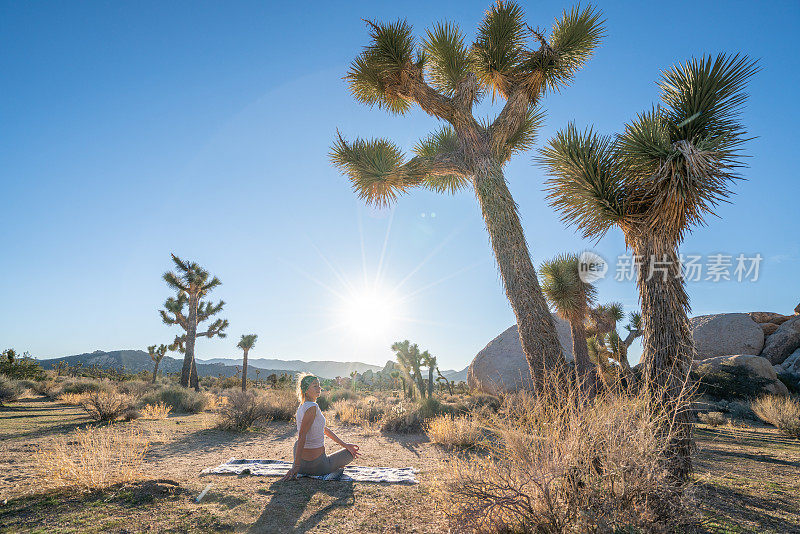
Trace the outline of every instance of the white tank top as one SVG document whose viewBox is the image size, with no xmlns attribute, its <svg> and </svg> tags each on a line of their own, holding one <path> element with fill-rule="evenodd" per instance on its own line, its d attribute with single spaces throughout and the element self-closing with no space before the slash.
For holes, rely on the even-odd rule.
<svg viewBox="0 0 800 534">
<path fill-rule="evenodd" d="M 316 402 L 306 401 L 298 407 L 296 414 L 296 419 L 298 434 L 302 423 L 303 417 L 307 410 L 311 408 L 316 409 L 317 413 L 313 423 L 306 436 L 304 448 L 309 449 L 318 448 L 324 446 L 324 429 L 326 424 L 326 420 Z"/>
</svg>

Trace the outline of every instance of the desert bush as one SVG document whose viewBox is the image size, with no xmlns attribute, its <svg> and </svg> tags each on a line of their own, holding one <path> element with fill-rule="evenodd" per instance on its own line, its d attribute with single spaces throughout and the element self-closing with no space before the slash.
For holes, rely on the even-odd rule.
<svg viewBox="0 0 800 534">
<path fill-rule="evenodd" d="M 10 402 L 19 398 L 22 392 L 16 380 L 0 375 L 0 405 L 6 402 Z"/>
<path fill-rule="evenodd" d="M 171 407 L 161 402 L 158 403 L 146 405 L 139 410 L 140 418 L 147 420 L 163 420 L 167 418 L 172 409 Z"/>
<path fill-rule="evenodd" d="M 369 399 L 349 400 L 340 400 L 333 405 L 333 410 L 337 419 L 344 423 L 360 425 L 371 425 L 380 422 L 383 418 L 386 412 L 385 407 L 381 405 L 379 401 L 373 397 Z"/>
<path fill-rule="evenodd" d="M 665 467 L 664 459 L 671 432 L 660 432 L 663 423 L 672 420 L 669 411 L 649 399 L 645 390 L 635 396 L 616 391 L 605 391 L 590 402 L 578 401 L 573 392 L 554 387 L 538 397 L 524 392 L 506 396 L 500 411 L 482 420 L 489 433 L 481 443 L 487 454 L 454 457 L 448 460 L 437 479 L 436 487 L 446 505 L 443 510 L 455 531 L 463 532 L 534 532 L 538 533 L 687 531 L 682 527 L 692 520 L 688 497 L 689 488 L 679 485 Z"/>
<path fill-rule="evenodd" d="M 212 412 L 219 412 L 228 402 L 228 398 L 222 395 L 213 393 L 206 393 L 207 403 L 205 407 L 205 411 Z"/>
<path fill-rule="evenodd" d="M 249 391 L 233 390 L 227 396 L 228 402 L 221 407 L 220 427 L 224 429 L 241 430 L 245 430 L 258 423 L 264 423 L 270 420 L 271 409 L 266 395 L 251 390 Z"/>
<path fill-rule="evenodd" d="M 715 427 L 723 425 L 726 423 L 726 419 L 724 415 L 720 412 L 707 412 L 705 413 L 698 413 L 698 419 L 703 423 L 710 426 Z"/>
<path fill-rule="evenodd" d="M 797 374 L 783 373 L 778 373 L 777 376 L 780 381 L 786 386 L 790 394 L 795 395 L 800 395 L 800 378 Z"/>
<path fill-rule="evenodd" d="M 317 401 L 316 401 L 321 411 L 326 411 L 332 408 L 332 404 L 328 398 L 323 394 L 318 397 Z"/>
<path fill-rule="evenodd" d="M 756 415 L 763 421 L 776 427 L 783 433 L 791 437 L 800 438 L 800 402 L 793 398 L 775 395 L 767 395 L 759 398 L 752 403 L 752 408 Z"/>
<path fill-rule="evenodd" d="M 41 366 L 31 358 L 23 357 L 19 359 L 13 349 L 7 349 L 0 357 L 0 375 L 4 375 L 8 378 L 13 379 L 18 379 L 43 380 L 45 377 L 45 373 Z"/>
<path fill-rule="evenodd" d="M 440 415 L 452 413 L 452 408 L 448 405 L 443 404 L 435 398 L 427 398 L 417 402 L 403 402 L 396 405 L 389 411 L 380 431 L 387 432 L 415 433 L 424 432 L 424 425 L 426 421 Z"/>
<path fill-rule="evenodd" d="M 109 421 L 113 421 L 118 418 L 125 416 L 131 418 L 134 401 L 130 396 L 115 392 L 99 391 L 84 393 L 80 404 L 93 419 L 103 422 Z"/>
<path fill-rule="evenodd" d="M 139 401 L 140 405 L 163 403 L 170 406 L 175 413 L 198 413 L 203 411 L 208 401 L 208 397 L 204 394 L 191 389 L 182 387 L 178 385 L 170 385 L 144 395 Z"/>
<path fill-rule="evenodd" d="M 299 403 L 293 390 L 287 389 L 273 389 L 266 392 L 264 396 L 267 409 L 267 415 L 271 420 L 278 421 L 291 421 L 294 419 Z"/>
<path fill-rule="evenodd" d="M 90 379 L 79 379 L 75 380 L 70 380 L 61 384 L 60 390 L 60 394 L 68 393 L 79 394 L 92 392 L 109 391 L 113 389 L 109 383 Z"/>
<path fill-rule="evenodd" d="M 57 397 L 57 401 L 68 405 L 77 406 L 81 406 L 87 393 L 63 393 Z"/>
<path fill-rule="evenodd" d="M 157 388 L 151 384 L 152 383 L 142 380 L 129 380 L 120 383 L 117 388 L 120 393 L 126 394 L 136 399 L 143 397 L 146 394 Z"/>
<path fill-rule="evenodd" d="M 332 405 L 339 401 L 344 400 L 355 400 L 359 398 L 359 395 L 355 392 L 351 390 L 347 389 L 337 389 L 325 394 L 326 400 Z"/>
<path fill-rule="evenodd" d="M 468 415 L 455 416 L 447 414 L 438 416 L 433 418 L 424 425 L 426 433 L 431 441 L 448 448 L 468 448 L 476 446 L 482 439 L 483 435 L 480 426 L 475 417 Z"/>
<path fill-rule="evenodd" d="M 475 394 L 464 398 L 461 402 L 466 406 L 467 410 L 471 411 L 476 409 L 485 408 L 495 412 L 499 410 L 502 404 L 500 398 L 496 396 L 485 394 Z"/>
<path fill-rule="evenodd" d="M 744 366 L 725 365 L 723 369 L 711 372 L 692 371 L 691 378 L 697 382 L 697 393 L 719 399 L 745 399 L 754 398 L 762 394 L 764 388 L 772 382 L 762 376 L 756 375 Z"/>
<path fill-rule="evenodd" d="M 140 429 L 131 428 L 123 429 L 116 426 L 81 430 L 56 438 L 49 446 L 41 448 L 35 457 L 34 462 L 45 487 L 57 486 L 74 486 L 89 490 L 103 488 L 121 482 L 128 482 L 139 478 L 141 466 L 149 443 Z"/>
</svg>

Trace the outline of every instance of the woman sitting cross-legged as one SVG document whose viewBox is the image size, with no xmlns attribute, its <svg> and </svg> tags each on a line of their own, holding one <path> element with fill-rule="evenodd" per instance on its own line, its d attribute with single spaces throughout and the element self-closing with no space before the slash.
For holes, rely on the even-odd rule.
<svg viewBox="0 0 800 534">
<path fill-rule="evenodd" d="M 360 455 L 358 445 L 345 443 L 334 434 L 326 425 L 326 420 L 316 401 L 321 393 L 321 386 L 318 378 L 309 374 L 298 376 L 297 388 L 298 397 L 301 403 L 297 410 L 296 417 L 298 432 L 298 438 L 294 447 L 294 459 L 292 467 L 282 480 L 291 480 L 296 478 L 298 474 L 317 475 L 326 475 L 342 469 Z M 325 435 L 344 448 L 329 456 L 325 454 L 324 437 Z"/>
</svg>

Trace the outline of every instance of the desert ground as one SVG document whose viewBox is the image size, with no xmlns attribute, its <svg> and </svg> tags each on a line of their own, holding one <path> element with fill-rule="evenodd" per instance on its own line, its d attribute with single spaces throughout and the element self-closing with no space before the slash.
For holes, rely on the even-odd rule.
<svg viewBox="0 0 800 534">
<path fill-rule="evenodd" d="M 202 469 L 220 464 L 230 457 L 288 459 L 296 430 L 292 423 L 274 422 L 252 431 L 238 432 L 216 429 L 212 414 L 172 415 L 165 420 L 115 423 L 139 427 L 151 439 L 140 482 L 116 485 L 102 491 L 46 490 L 47 477 L 34 466 L 35 452 L 63 433 L 95 425 L 80 407 L 64 405 L 42 396 L 15 401 L 0 409 L 0 465 L 0 532 L 267 532 L 448 532 L 448 525 L 432 487 L 442 460 L 452 453 L 429 441 L 425 434 L 392 434 L 352 425 L 331 423 L 342 438 L 359 444 L 364 455 L 356 463 L 371 466 L 412 466 L 418 469 L 418 485 L 330 482 L 307 479 L 283 482 L 271 477 L 200 475 Z M 747 426 L 727 425 L 714 428 L 699 423 L 696 428 L 695 481 L 694 492 L 707 532 L 800 532 L 800 441 L 780 436 L 775 429 L 753 422 Z M 198 504 L 197 497 L 209 485 L 209 490 Z"/>
</svg>

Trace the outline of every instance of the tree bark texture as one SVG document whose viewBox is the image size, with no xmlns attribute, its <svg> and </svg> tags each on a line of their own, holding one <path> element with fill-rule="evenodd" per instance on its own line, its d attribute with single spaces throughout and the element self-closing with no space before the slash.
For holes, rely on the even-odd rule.
<svg viewBox="0 0 800 534">
<path fill-rule="evenodd" d="M 242 380 L 242 391 L 246 391 L 247 376 L 248 354 L 248 349 L 243 349 L 243 357 Z"/>
<path fill-rule="evenodd" d="M 195 294 L 190 294 L 188 303 L 189 307 L 189 312 L 187 322 L 187 333 L 186 338 L 184 359 L 181 374 L 180 385 L 184 387 L 189 387 L 194 361 L 194 352 L 197 328 L 197 316 L 198 296 Z"/>
<path fill-rule="evenodd" d="M 154 384 L 156 383 L 157 373 L 160 362 L 160 360 L 156 360 L 158 361 L 155 361 L 154 369 L 153 373 L 152 382 Z"/>
<path fill-rule="evenodd" d="M 670 449 L 668 453 L 669 468 L 676 479 L 686 481 L 691 472 L 692 426 L 687 391 L 689 384 L 689 372 L 695 352 L 688 316 L 689 301 L 681 275 L 677 252 L 674 247 L 665 244 L 666 240 L 649 237 L 643 237 L 633 242 L 634 252 L 641 261 L 637 277 L 642 306 L 643 328 L 643 381 L 653 394 L 654 399 L 662 402 L 674 419 L 670 429 L 663 429 L 671 432 Z"/>
<path fill-rule="evenodd" d="M 506 293 L 516 317 L 522 349 L 528 363 L 535 388 L 539 392 L 544 385 L 543 380 L 546 372 L 564 372 L 564 360 L 552 317 L 541 290 L 529 253 L 517 211 L 517 207 L 506 184 L 501 165 L 487 159 L 476 165 L 474 188 L 479 202 Z"/>
</svg>

